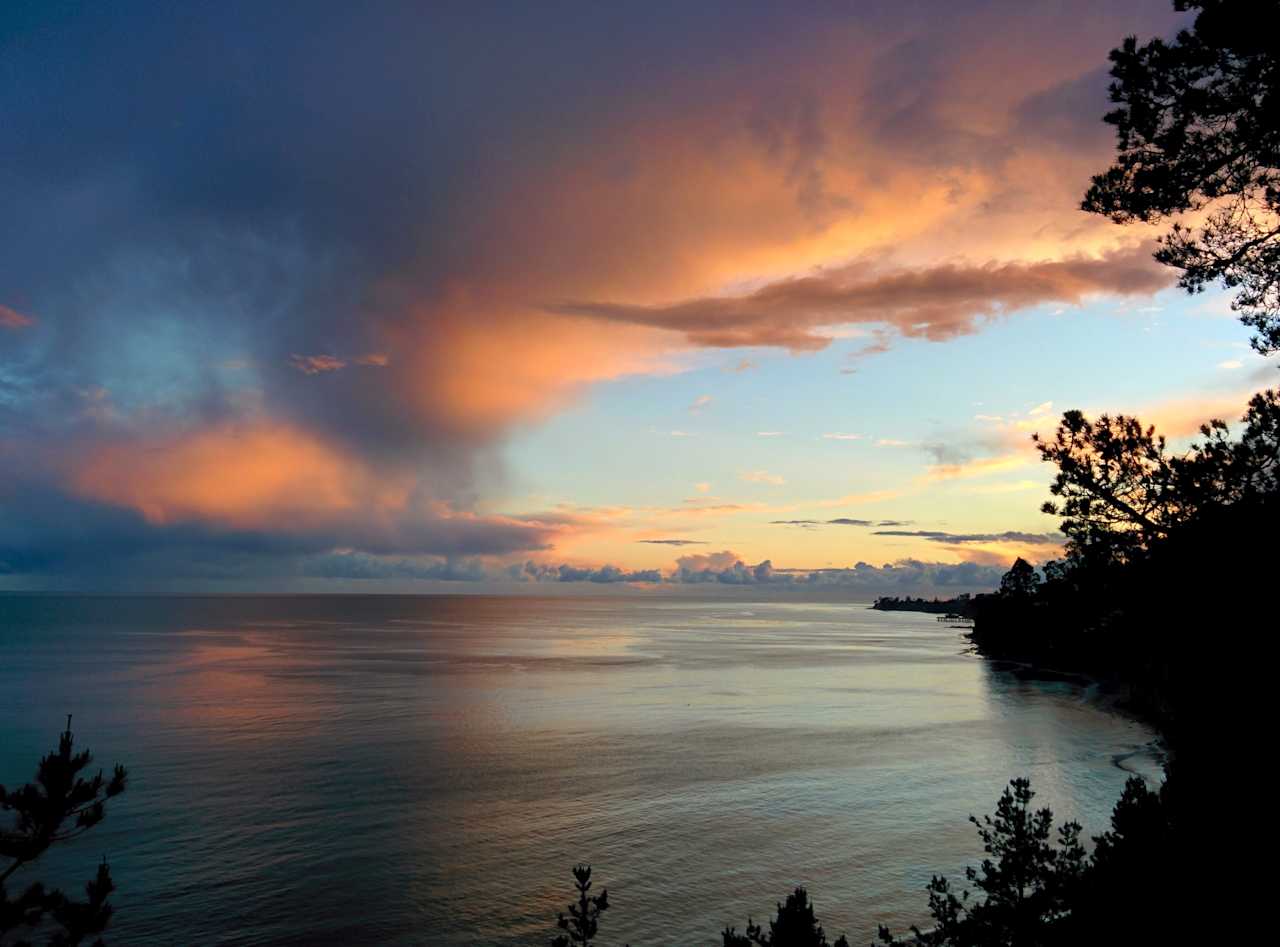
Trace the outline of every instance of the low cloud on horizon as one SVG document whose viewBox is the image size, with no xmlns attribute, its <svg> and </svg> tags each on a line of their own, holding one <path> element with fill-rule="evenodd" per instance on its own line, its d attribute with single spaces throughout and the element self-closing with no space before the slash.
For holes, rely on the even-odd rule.
<svg viewBox="0 0 1280 947">
<path fill-rule="evenodd" d="M 474 560 L 442 560 L 418 564 L 401 559 L 383 560 L 356 552 L 334 554 L 310 560 L 304 568 L 305 574 L 347 579 L 404 578 L 466 582 L 516 583 L 575 583 L 702 586 L 744 586 L 778 588 L 844 588 L 878 594 L 909 594 L 925 589 L 983 590 L 996 588 L 1008 565 L 930 562 L 907 558 L 876 566 L 862 561 L 844 568 L 778 569 L 767 559 L 751 565 L 729 550 L 717 553 L 680 556 L 674 569 L 627 570 L 610 564 L 591 567 L 530 561 L 502 566 L 487 566 Z"/>
<path fill-rule="evenodd" d="M 305 549 L 265 549 L 251 542 L 220 547 L 220 553 L 212 556 L 204 543 L 190 545 L 177 538 L 159 557 L 148 547 L 139 549 L 137 558 L 122 567 L 84 562 L 69 571 L 42 572 L 40 562 L 17 563 L 0 560 L 0 578 L 24 580 L 9 588 L 82 588 L 92 590 L 109 581 L 115 589 L 153 588 L 158 581 L 168 588 L 206 588 L 210 582 L 220 587 L 257 591 L 273 583 L 320 579 L 367 583 L 371 592 L 389 583 L 403 591 L 406 583 L 452 583 L 498 589 L 506 586 L 551 583 L 582 583 L 595 585 L 756 587 L 762 589 L 841 589 L 868 594 L 932 594 L 935 590 L 978 591 L 996 588 L 1011 561 L 930 562 L 908 557 L 875 565 L 861 561 L 847 567 L 777 568 L 769 558 L 750 565 L 734 551 L 682 554 L 671 568 L 628 569 L 609 563 L 589 565 L 531 560 L 503 563 L 484 556 L 465 555 L 442 557 L 377 555 L 355 549 L 308 553 Z"/>
</svg>

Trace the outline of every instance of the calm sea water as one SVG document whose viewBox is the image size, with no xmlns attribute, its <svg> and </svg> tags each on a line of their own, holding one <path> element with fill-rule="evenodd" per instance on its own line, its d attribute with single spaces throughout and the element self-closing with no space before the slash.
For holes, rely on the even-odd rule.
<svg viewBox="0 0 1280 947">
<path fill-rule="evenodd" d="M 0 783 L 25 782 L 71 711 L 77 738 L 104 764 L 126 762 L 133 780 L 102 826 L 45 859 L 39 875 L 78 889 L 106 853 L 119 888 L 110 941 L 118 945 L 308 944 L 545 945 L 571 892 L 570 864 L 589 860 L 611 896 L 602 945 L 717 945 L 720 928 L 764 915 L 795 884 L 809 886 L 828 932 L 868 943 L 877 922 L 924 921 L 924 885 L 935 870 L 957 874 L 980 854 L 967 814 L 988 812 L 1009 777 L 1028 774 L 1044 803 L 1100 832 L 1130 770 L 1157 777 L 1148 729 L 1107 712 L 1078 686 L 1022 682 L 965 652 L 960 634 L 926 615 L 872 612 L 863 606 L 736 601 L 442 597 L 289 597 L 136 598 L 0 598 Z"/>
</svg>

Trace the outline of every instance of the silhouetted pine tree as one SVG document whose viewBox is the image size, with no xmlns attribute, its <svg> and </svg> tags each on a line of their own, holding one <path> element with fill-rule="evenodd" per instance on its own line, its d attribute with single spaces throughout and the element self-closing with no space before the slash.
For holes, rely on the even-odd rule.
<svg viewBox="0 0 1280 947">
<path fill-rule="evenodd" d="M 1169 895 L 1183 884 L 1188 874 L 1184 838 L 1179 838 L 1175 819 L 1176 807 L 1169 802 L 1174 782 L 1169 780 L 1158 790 L 1151 790 L 1141 778 L 1131 777 L 1113 810 L 1110 830 L 1094 839 L 1095 848 L 1064 927 L 1061 943 L 1128 944 L 1137 920 L 1143 943 L 1164 944 L 1203 942 L 1193 936 L 1191 930 L 1198 898 L 1188 904 L 1174 904 Z"/>
<path fill-rule="evenodd" d="M 927 932 L 912 926 L 913 942 L 930 947 L 1047 947 L 1064 943 L 1061 922 L 1069 916 L 1089 860 L 1079 840 L 1081 825 L 1071 821 L 1059 827 L 1055 844 L 1052 811 L 1047 808 L 1031 810 L 1034 794 L 1027 779 L 1013 779 L 1002 795 L 993 816 L 971 817 L 988 856 L 978 868 L 966 868 L 966 878 L 986 897 L 970 902 L 967 889 L 958 898 L 945 877 L 935 876 L 927 887 L 934 928 Z M 878 934 L 882 944 L 901 943 L 882 925 Z"/>
<path fill-rule="evenodd" d="M 722 932 L 723 947 L 828 947 L 825 933 L 816 916 L 814 906 L 810 901 L 805 887 L 797 887 L 793 893 L 787 896 L 786 901 L 777 905 L 777 916 L 769 925 L 769 932 L 749 919 L 745 933 L 739 934 L 731 927 Z M 842 935 L 831 947 L 849 947 L 846 938 Z"/>
<path fill-rule="evenodd" d="M 1156 38 L 1140 46 L 1133 36 L 1111 52 L 1111 100 L 1117 106 L 1104 117 L 1117 131 L 1116 163 L 1094 178 L 1082 207 L 1120 223 L 1174 219 L 1173 227 L 1161 238 L 1156 260 L 1181 270 L 1180 285 L 1194 293 L 1215 282 L 1238 291 L 1232 306 L 1257 333 L 1253 345 L 1263 353 L 1280 350 L 1280 151 L 1280 5 L 1274 0 L 1173 0 L 1177 11 L 1198 11 L 1191 29 L 1181 29 L 1172 41 Z M 1200 211 L 1188 224 L 1184 211 Z"/>
<path fill-rule="evenodd" d="M 590 946 L 592 938 L 597 934 L 600 915 L 609 907 L 607 889 L 603 889 L 598 897 L 587 894 L 591 887 L 591 866 L 580 863 L 572 869 L 578 894 L 578 901 L 568 906 L 570 916 L 566 917 L 562 912 L 558 917 L 558 926 L 567 933 L 556 936 L 551 942 L 552 947 Z"/>
<path fill-rule="evenodd" d="M 113 910 L 107 899 L 114 888 L 105 859 L 98 869 L 95 879 L 86 884 L 86 900 L 76 901 L 56 890 L 47 890 L 38 882 L 30 884 L 17 898 L 10 900 L 4 885 L 10 877 L 39 858 L 51 845 L 74 839 L 102 821 L 105 816 L 105 800 L 119 795 L 126 788 L 127 770 L 117 764 L 109 781 L 100 772 L 87 779 L 80 774 L 93 762 L 90 752 L 74 753 L 70 714 L 56 750 L 39 762 L 35 782 L 11 791 L 0 785 L 0 811 L 13 814 L 12 826 L 0 829 L 0 858 L 8 861 L 0 869 L 0 937 L 24 927 L 34 931 L 43 926 L 57 928 L 48 934 L 48 943 L 54 947 L 71 947 L 105 930 Z"/>
</svg>

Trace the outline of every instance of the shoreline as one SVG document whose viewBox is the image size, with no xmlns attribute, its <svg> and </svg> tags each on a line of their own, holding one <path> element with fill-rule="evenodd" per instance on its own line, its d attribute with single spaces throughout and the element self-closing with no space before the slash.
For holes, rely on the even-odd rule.
<svg viewBox="0 0 1280 947">
<path fill-rule="evenodd" d="M 1149 777 L 1126 766 L 1124 762 L 1146 751 L 1156 763 L 1165 778 L 1171 754 L 1167 736 L 1157 715 L 1145 712 L 1141 704 L 1134 701 L 1132 694 L 1124 683 L 1099 674 L 1083 670 L 1069 670 L 1050 667 L 1027 657 L 998 656 L 986 653 L 972 641 L 972 633 L 961 636 L 971 644 L 968 650 L 986 662 L 994 672 L 1013 674 L 1019 681 L 1069 684 L 1080 689 L 1084 700 L 1105 712 L 1148 727 L 1153 731 L 1155 737 L 1140 748 L 1126 753 L 1113 755 L 1112 762 L 1117 768 L 1144 779 Z"/>
<path fill-rule="evenodd" d="M 979 631 L 974 625 L 955 624 L 949 627 L 967 630 L 960 637 L 969 644 L 966 650 L 982 658 L 995 670 L 1011 673 L 1023 680 L 1071 684 L 1081 687 L 1089 700 L 1108 712 L 1150 727 L 1156 734 L 1162 768 L 1166 766 L 1171 756 L 1168 714 L 1152 702 L 1143 700 L 1135 691 L 1135 683 L 1118 678 L 1113 672 L 1083 667 L 1055 667 L 1045 662 L 1043 658 L 1027 652 L 996 653 L 978 639 Z M 972 621 L 973 597 L 950 599 L 877 599 L 870 609 L 885 612 L 909 612 L 941 616 L 949 614 Z"/>
</svg>

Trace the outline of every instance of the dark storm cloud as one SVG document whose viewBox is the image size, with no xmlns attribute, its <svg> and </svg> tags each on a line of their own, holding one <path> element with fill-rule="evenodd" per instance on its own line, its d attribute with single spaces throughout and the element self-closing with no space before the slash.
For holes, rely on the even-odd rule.
<svg viewBox="0 0 1280 947">
<path fill-rule="evenodd" d="M 387 4 L 374 11 L 317 2 L 304 4 L 10 4 L 0 11 L 0 106 L 7 142 L 0 150 L 0 192 L 6 215 L 0 265 L 0 327 L 11 331 L 0 373 L 0 437 L 18 437 L 28 455 L 119 436 L 143 442 L 152 431 L 195 430 L 262 410 L 389 468 L 421 469 L 435 499 L 465 506 L 490 474 L 494 424 L 457 419 L 428 396 L 408 411 L 416 380 L 381 351 L 387 331 L 424 314 L 476 243 L 459 239 L 502 197 L 494 191 L 510 153 L 495 131 L 520 144 L 524 161 L 548 156 L 561 146 L 526 108 L 529 98 L 552 101 L 562 131 L 586 121 L 599 109 L 580 80 L 604 55 L 562 55 L 577 41 L 534 11 L 513 11 L 490 26 L 419 4 Z M 201 547 L 212 560 L 250 541 L 287 556 L 328 545 L 360 544 L 367 551 L 497 554 L 543 548 L 548 532 L 533 527 L 424 515 L 388 530 L 353 521 L 349 530 L 270 540 L 271 529 L 240 531 L 199 523 L 159 527 L 126 510 L 85 503 L 66 494 L 46 497 L 39 508 L 72 511 L 65 530 L 18 501 L 30 484 L 4 484 L 2 557 L 9 571 L 72 569 L 99 556 L 106 561 Z"/>
<path fill-rule="evenodd" d="M 1015 109 L 1014 116 L 1019 134 L 1053 141 L 1060 147 L 1074 149 L 1088 155 L 1104 152 L 1114 136 L 1114 127 L 1097 119 L 1112 108 L 1108 93 L 1110 79 L 1108 67 L 1101 65 L 1078 77 L 1029 96 Z"/>
<path fill-rule="evenodd" d="M 451 156 L 451 138 L 431 133 L 433 111 L 445 89 L 435 55 L 415 64 L 413 45 L 432 25 L 404 15 L 399 30 L 372 46 L 374 21 L 344 16 L 337 4 L 285 4 L 124 4 L 59 11 L 34 5 L 12 13 L 0 102 L 10 135 L 23 145 L 6 153 L 6 227 L 25 238 L 6 247 L 5 292 L 37 302 L 46 314 L 37 347 L 44 373 L 66 385 L 103 384 L 127 405 L 178 416 L 233 413 L 249 382 L 288 416 L 366 445 L 403 447 L 416 441 L 396 414 L 390 379 L 377 377 L 321 393 L 280 367 L 298 350 L 368 351 L 376 283 L 436 250 L 432 235 Z M 417 95 L 392 97 L 390 93 L 415 75 Z M 220 363 L 247 361 L 249 372 L 223 373 Z M 424 289 L 440 274 L 423 268 Z"/>
<path fill-rule="evenodd" d="M 268 561 L 307 552 L 308 542 L 268 532 L 212 531 L 198 524 L 183 524 L 156 529 L 134 511 L 71 500 L 55 489 L 27 486 L 18 490 L 4 490 L 5 507 L 22 511 L 23 516 L 7 515 L 0 517 L 0 575 L 63 574 L 115 577 L 137 573 L 163 576 L 241 574 Z"/>
<path fill-rule="evenodd" d="M 337 547 L 360 545 L 363 560 L 339 559 L 334 562 L 384 562 L 389 557 L 405 557 L 427 549 L 456 563 L 474 557 L 523 553 L 547 548 L 557 534 L 557 524 L 518 520 L 430 516 L 406 517 L 401 529 L 384 531 L 359 522 L 336 522 L 301 530 L 229 528 L 193 521 L 168 524 L 148 522 L 136 511 L 74 499 L 53 488 L 0 483 L 6 507 L 24 514 L 0 516 L 0 575 L 73 574 L 97 577 L 135 575 L 153 578 L 197 577 L 239 577 L 292 574 L 300 564 Z M 322 557 L 313 568 L 324 568 Z"/>
<path fill-rule="evenodd" d="M 488 281 L 511 247 L 495 245 L 490 223 L 525 169 L 554 164 L 626 101 L 646 95 L 666 65 L 697 62 L 706 43 L 731 43 L 745 56 L 769 42 L 771 14 L 739 19 L 678 4 L 637 18 L 598 4 L 554 11 L 516 6 L 498 13 L 394 1 L 369 8 L 319 0 L 303 4 L 122 2 L 108 5 L 8 4 L 0 13 L 0 106 L 7 144 L 0 152 L 5 241 L 0 260 L 0 325 L 27 327 L 30 312 L 40 312 L 41 336 L 26 341 L 33 368 L 60 387 L 103 385 L 132 406 L 179 416 L 234 413 L 250 386 L 286 416 L 370 450 L 425 451 L 440 463 L 493 433 L 424 407 L 405 411 L 408 365 L 377 376 L 318 380 L 279 370 L 294 354 L 374 352 L 406 322 L 431 339 L 434 307 L 481 266 Z M 218 369 L 232 360 L 248 364 L 238 375 Z"/>
<path fill-rule="evenodd" d="M 481 560 L 448 558 L 428 560 L 380 557 L 357 551 L 327 553 L 302 560 L 300 571 L 304 577 L 339 579 L 406 579 L 430 581 L 455 581 L 468 582 L 481 581 L 491 578 Z"/>
</svg>

